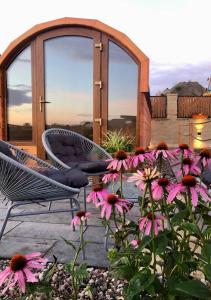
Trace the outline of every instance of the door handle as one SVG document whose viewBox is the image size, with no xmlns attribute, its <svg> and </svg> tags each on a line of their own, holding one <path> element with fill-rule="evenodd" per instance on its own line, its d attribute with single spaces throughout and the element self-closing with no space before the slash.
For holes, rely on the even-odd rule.
<svg viewBox="0 0 211 300">
<path fill-rule="evenodd" d="M 39 100 L 40 106 L 40 112 L 42 112 L 42 104 L 52 103 L 48 101 L 47 102 L 44 98 L 43 100 L 41 95 L 39 98 L 40 102 Z"/>
</svg>

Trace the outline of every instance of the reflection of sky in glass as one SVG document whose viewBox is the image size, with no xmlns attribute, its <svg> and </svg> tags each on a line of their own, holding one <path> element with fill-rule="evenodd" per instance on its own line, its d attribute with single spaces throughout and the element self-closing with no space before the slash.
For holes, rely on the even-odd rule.
<svg viewBox="0 0 211 300">
<path fill-rule="evenodd" d="M 138 71 L 138 66 L 128 54 L 122 49 L 113 42 L 109 41 L 109 92 L 108 90 L 109 98 L 108 108 L 109 112 L 108 114 L 109 124 L 109 128 L 115 129 L 113 128 L 119 129 L 123 127 L 127 127 L 132 125 L 135 126 L 135 117 L 137 113 L 137 93 Z M 122 115 L 127 116 L 125 119 L 121 118 Z"/>
<path fill-rule="evenodd" d="M 31 47 L 29 46 L 20 53 L 11 64 L 7 70 L 7 104 L 8 124 L 23 125 L 24 123 L 28 123 L 32 124 L 32 95 L 31 72 Z"/>
<path fill-rule="evenodd" d="M 61 124 L 76 125 L 85 122 L 92 122 L 93 116 L 93 39 L 76 36 L 66 36 L 47 40 L 45 43 L 45 100 L 51 102 L 50 104 L 46 104 L 46 124 L 50 125 L 54 123 Z"/>
</svg>

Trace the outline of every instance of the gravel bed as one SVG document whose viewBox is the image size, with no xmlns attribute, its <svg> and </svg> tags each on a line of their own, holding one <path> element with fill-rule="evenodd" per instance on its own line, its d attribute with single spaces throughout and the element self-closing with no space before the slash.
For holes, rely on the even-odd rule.
<svg viewBox="0 0 211 300">
<path fill-rule="evenodd" d="M 108 270 L 101 268 L 86 267 L 89 274 L 89 278 L 81 284 L 80 291 L 78 295 L 78 299 L 91 299 L 101 300 L 105 299 L 110 300 L 123 300 L 123 288 L 126 282 L 114 279 L 111 275 Z M 57 264 L 56 269 L 50 281 L 52 288 L 51 296 L 50 300 L 67 300 L 71 300 L 71 276 L 68 274 L 66 272 L 63 264 Z M 8 291 L 3 297 L 1 294 L 2 288 L 0 288 L 0 295 L 0 299 L 4 300 L 13 299 L 19 299 L 20 295 L 17 288 L 13 288 Z M 49 300 L 45 295 L 40 293 L 38 294 L 34 294 L 27 297 L 27 300 Z M 8 265 L 8 260 L 0 260 L 0 272 Z M 45 270 L 39 273 L 39 278 L 42 279 Z M 49 263 L 46 268 L 48 268 L 53 264 Z M 92 297 L 90 297 L 90 292 L 91 290 Z"/>
</svg>

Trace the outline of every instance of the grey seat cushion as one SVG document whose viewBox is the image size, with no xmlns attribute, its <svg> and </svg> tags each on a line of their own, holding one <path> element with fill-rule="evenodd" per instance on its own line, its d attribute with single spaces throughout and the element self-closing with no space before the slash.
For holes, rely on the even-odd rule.
<svg viewBox="0 0 211 300">
<path fill-rule="evenodd" d="M 98 161 L 91 161 L 89 158 L 88 153 L 85 153 L 81 144 L 81 140 L 80 138 L 76 136 L 56 135 L 49 135 L 49 141 L 52 151 L 56 157 L 58 157 L 61 161 L 67 165 L 72 168 L 76 168 L 86 173 L 92 174 L 97 173 L 106 172 L 107 170 L 108 162 L 104 161 L 96 160 Z"/>
<path fill-rule="evenodd" d="M 65 170 L 55 170 L 51 169 L 53 170 L 45 170 L 40 172 L 41 174 L 46 176 L 58 182 L 70 187 L 77 188 L 81 188 L 87 185 L 88 184 L 88 180 L 86 176 L 85 176 L 83 172 L 77 169 Z"/>
<path fill-rule="evenodd" d="M 0 152 L 1 152 L 5 155 L 17 161 L 16 157 L 15 157 L 10 149 L 7 144 L 4 143 L 0 141 Z"/>
<path fill-rule="evenodd" d="M 88 155 L 82 148 L 80 139 L 76 136 L 56 135 L 50 135 L 48 138 L 52 151 L 56 157 L 58 157 L 61 161 L 65 163 L 72 162 L 78 162 L 85 161 L 89 160 Z"/>
<path fill-rule="evenodd" d="M 106 172 L 108 167 L 109 163 L 108 161 L 84 161 L 80 162 L 71 162 L 67 163 L 68 166 L 72 168 L 77 168 L 86 173 L 95 173 Z"/>
<path fill-rule="evenodd" d="M 205 169 L 202 175 L 202 180 L 207 186 L 211 185 L 211 169 L 210 168 L 206 168 L 208 169 Z"/>
</svg>

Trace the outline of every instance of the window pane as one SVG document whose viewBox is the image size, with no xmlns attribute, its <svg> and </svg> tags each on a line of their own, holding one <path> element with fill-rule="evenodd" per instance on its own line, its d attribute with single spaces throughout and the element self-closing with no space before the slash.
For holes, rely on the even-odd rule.
<svg viewBox="0 0 211 300">
<path fill-rule="evenodd" d="M 93 40 L 89 38 L 77 36 L 65 36 L 51 39 L 45 42 L 45 100 L 52 103 L 46 104 L 46 128 L 59 127 L 64 128 L 78 132 L 87 137 L 92 139 L 93 133 Z"/>
<path fill-rule="evenodd" d="M 136 126 L 137 104 L 137 95 L 138 73 L 138 66 L 130 56 L 121 48 L 114 43 L 109 40 L 109 80 L 108 84 L 109 88 L 108 95 L 108 130 L 118 130 L 122 129 L 126 133 L 131 135 L 136 136 Z"/>
<path fill-rule="evenodd" d="M 17 141 L 15 140 L 28 141 L 32 141 L 32 94 L 31 71 L 31 47 L 29 46 L 19 54 L 16 58 L 11 64 L 7 70 L 7 123 L 8 140 Z"/>
</svg>

